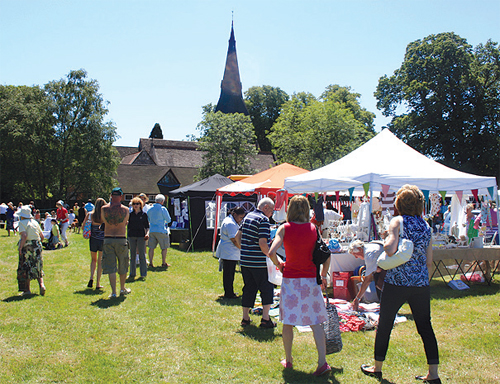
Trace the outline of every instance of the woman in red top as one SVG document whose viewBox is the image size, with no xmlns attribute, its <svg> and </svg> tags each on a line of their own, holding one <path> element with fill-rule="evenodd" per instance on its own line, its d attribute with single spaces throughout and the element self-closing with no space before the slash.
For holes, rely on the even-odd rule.
<svg viewBox="0 0 500 384">
<path fill-rule="evenodd" d="M 303 196 L 294 196 L 289 203 L 287 214 L 287 222 L 279 227 L 269 252 L 269 256 L 274 264 L 278 266 L 276 252 L 283 243 L 286 254 L 286 262 L 279 264 L 279 267 L 283 274 L 283 279 L 281 287 L 280 318 L 283 324 L 282 336 L 286 357 L 281 363 L 285 368 L 292 368 L 293 325 L 309 325 L 312 329 L 318 353 L 318 366 L 313 375 L 317 377 L 332 370 L 326 361 L 326 349 L 325 334 L 321 324 L 327 320 L 327 314 L 321 288 L 326 288 L 326 273 L 329 267 L 329 260 L 325 264 L 321 273 L 323 284 L 319 286 L 316 280 L 316 268 L 312 260 L 312 254 L 317 237 L 316 227 L 309 220 L 309 214 L 310 210 L 308 200 Z"/>
<path fill-rule="evenodd" d="M 66 234 L 66 230 L 68 229 L 69 225 L 69 215 L 67 209 L 63 207 L 63 202 L 64 201 L 60 200 L 56 203 L 57 210 L 56 215 L 57 220 L 59 221 L 60 227 L 61 236 L 65 243 L 66 248 L 67 247 L 69 243 Z"/>
</svg>

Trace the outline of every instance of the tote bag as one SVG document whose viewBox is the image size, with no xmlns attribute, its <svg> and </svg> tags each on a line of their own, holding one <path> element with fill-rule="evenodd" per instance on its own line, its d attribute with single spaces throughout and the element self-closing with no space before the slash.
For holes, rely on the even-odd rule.
<svg viewBox="0 0 500 384">
<path fill-rule="evenodd" d="M 91 214 L 89 214 L 89 215 L 86 222 L 84 223 L 83 230 L 83 238 L 85 239 L 89 239 L 91 236 Z"/>
<path fill-rule="evenodd" d="M 337 311 L 335 306 L 329 302 L 328 293 L 326 293 L 327 304 L 326 305 L 327 316 L 328 318 L 326 322 L 322 323 L 323 328 L 326 336 L 326 354 L 338 353 L 342 350 L 343 346 L 340 328 L 340 319 Z"/>
<path fill-rule="evenodd" d="M 398 247 L 397 251 L 392 256 L 388 256 L 386 252 L 382 252 L 377 261 L 377 265 L 381 268 L 385 270 L 389 270 L 399 266 L 407 262 L 411 257 L 413 253 L 414 246 L 412 241 L 407 239 L 402 239 L 403 231 L 403 218 L 404 217 L 400 216 L 400 227 Z"/>
<path fill-rule="evenodd" d="M 272 284 L 277 285 L 281 285 L 282 283 L 282 279 L 283 277 L 281 271 L 273 264 L 272 260 L 268 257 L 266 257 L 267 268 L 268 274 L 268 281 Z M 277 255 L 278 262 L 281 263 L 284 262 Z"/>
</svg>

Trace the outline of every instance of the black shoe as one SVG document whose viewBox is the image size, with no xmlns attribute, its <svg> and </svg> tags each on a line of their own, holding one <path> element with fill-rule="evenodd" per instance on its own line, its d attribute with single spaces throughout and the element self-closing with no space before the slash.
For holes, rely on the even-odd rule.
<svg viewBox="0 0 500 384">
<path fill-rule="evenodd" d="M 249 324 L 253 321 L 251 319 L 247 320 L 243 319 L 241 321 L 241 326 L 245 327 L 246 326 L 251 325 Z"/>
<path fill-rule="evenodd" d="M 93 286 L 93 281 L 94 280 L 90 279 L 87 286 L 88 288 L 92 288 Z"/>
<path fill-rule="evenodd" d="M 232 295 L 224 295 L 223 298 L 228 299 L 235 299 L 239 298 L 239 296 L 233 293 Z"/>
<path fill-rule="evenodd" d="M 269 328 L 267 329 L 275 328 L 277 324 L 270 319 L 266 320 L 262 319 L 260 325 L 261 328 Z"/>
<path fill-rule="evenodd" d="M 382 379 L 382 373 L 381 371 L 375 372 L 369 371 L 366 369 L 371 367 L 365 364 L 362 364 L 360 368 L 363 373 L 368 376 L 377 378 L 378 380 Z"/>
<path fill-rule="evenodd" d="M 434 379 L 425 379 L 425 376 L 416 376 L 415 379 L 417 380 L 421 380 L 424 382 L 422 383 L 437 384 L 441 384 L 441 382 L 440 378 Z"/>
</svg>

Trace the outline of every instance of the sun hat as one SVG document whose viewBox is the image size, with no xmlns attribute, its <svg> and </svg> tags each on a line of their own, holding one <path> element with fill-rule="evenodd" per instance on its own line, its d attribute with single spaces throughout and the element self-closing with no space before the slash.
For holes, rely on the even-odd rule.
<svg viewBox="0 0 500 384">
<path fill-rule="evenodd" d="M 29 205 L 25 205 L 21 207 L 19 211 L 15 213 L 15 215 L 21 218 L 31 218 L 31 208 Z"/>
<path fill-rule="evenodd" d="M 57 201 L 56 205 L 59 205 L 64 206 L 64 202 L 62 200 L 58 200 L 60 201 Z"/>
</svg>

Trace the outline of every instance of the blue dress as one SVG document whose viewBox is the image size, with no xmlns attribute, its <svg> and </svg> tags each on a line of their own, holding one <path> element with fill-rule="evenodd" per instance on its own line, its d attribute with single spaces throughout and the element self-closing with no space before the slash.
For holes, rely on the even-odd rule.
<svg viewBox="0 0 500 384">
<path fill-rule="evenodd" d="M 411 240 L 414 245 L 414 250 L 412 256 L 409 261 L 395 268 L 388 270 L 384 281 L 390 284 L 398 286 L 415 287 L 429 286 L 429 278 L 427 264 L 427 248 L 431 239 L 431 229 L 428 224 L 424 221 L 422 217 L 403 215 L 403 238 Z"/>
</svg>

